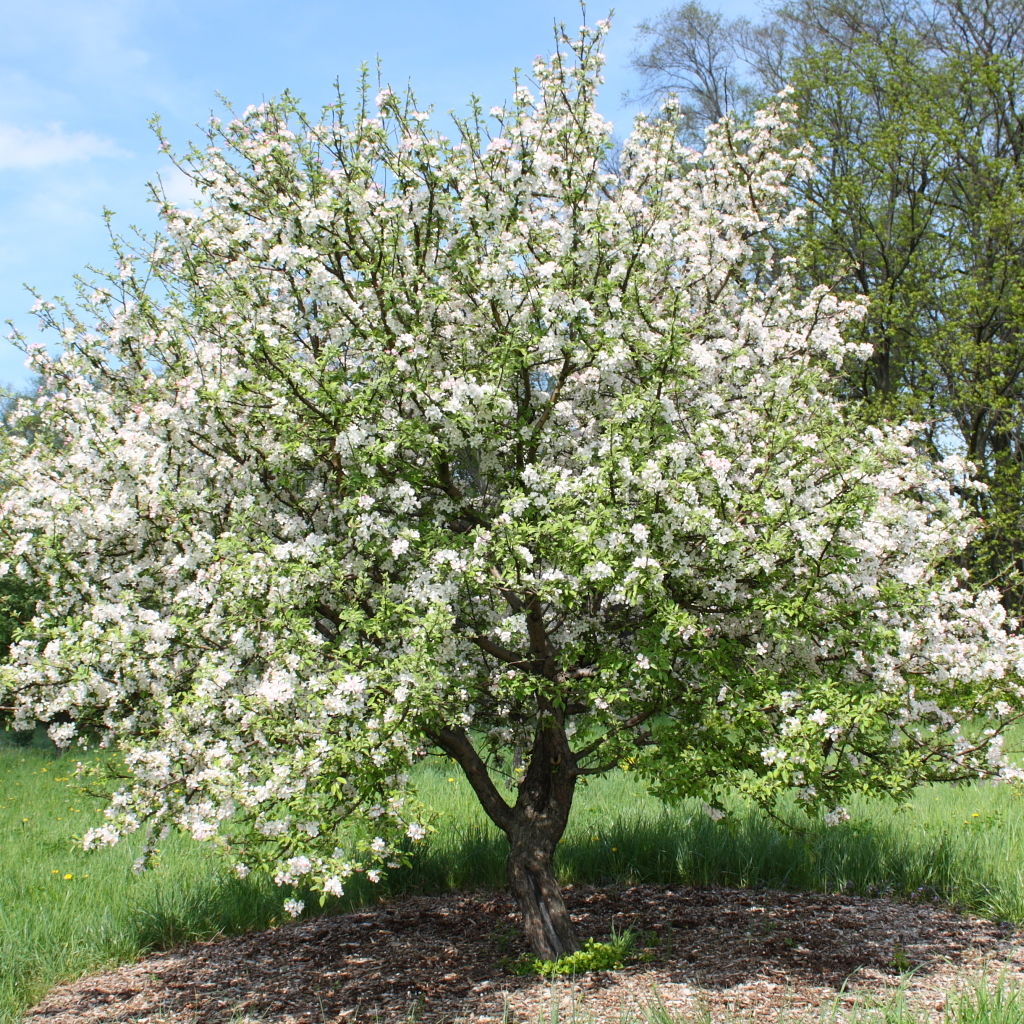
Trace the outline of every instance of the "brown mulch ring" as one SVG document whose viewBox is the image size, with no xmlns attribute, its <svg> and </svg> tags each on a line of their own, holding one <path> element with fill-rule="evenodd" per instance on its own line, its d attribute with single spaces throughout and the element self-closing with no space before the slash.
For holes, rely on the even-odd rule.
<svg viewBox="0 0 1024 1024">
<path fill-rule="evenodd" d="M 645 885 L 613 890 L 568 886 L 565 895 L 581 937 L 606 937 L 611 929 L 643 931 L 647 960 L 616 971 L 592 973 L 556 983 L 512 974 L 502 962 L 523 950 L 513 906 L 505 895 L 480 893 L 408 898 L 333 917 L 319 918 L 258 933 L 187 946 L 57 988 L 25 1018 L 26 1024 L 327 1024 L 331 1022 L 534 1022 L 552 1019 L 552 1000 L 558 1003 L 560 1018 L 615 1023 L 658 1003 L 681 1015 L 706 1009 L 714 1021 L 756 1017 L 759 1022 L 819 1015 L 822 1008 L 892 993 L 903 981 L 911 1002 L 940 1021 L 946 995 L 984 970 L 1024 983 L 1024 935 L 1006 926 L 963 916 L 941 906 L 846 896 Z"/>
</svg>

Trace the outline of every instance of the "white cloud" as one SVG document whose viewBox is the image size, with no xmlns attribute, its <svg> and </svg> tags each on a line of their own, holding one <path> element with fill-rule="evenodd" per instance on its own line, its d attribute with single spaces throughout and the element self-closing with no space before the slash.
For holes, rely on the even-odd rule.
<svg viewBox="0 0 1024 1024">
<path fill-rule="evenodd" d="M 85 161 L 100 157 L 122 157 L 130 155 L 113 141 L 89 132 L 67 130 L 59 123 L 50 124 L 45 129 L 27 129 L 8 123 L 0 122 L 0 169 L 35 169 L 59 164 Z"/>
<path fill-rule="evenodd" d="M 202 200 L 203 194 L 190 178 L 180 169 L 173 165 L 168 165 L 160 170 L 157 176 L 158 187 L 166 198 L 177 208 L 190 209 L 196 201 Z"/>
</svg>

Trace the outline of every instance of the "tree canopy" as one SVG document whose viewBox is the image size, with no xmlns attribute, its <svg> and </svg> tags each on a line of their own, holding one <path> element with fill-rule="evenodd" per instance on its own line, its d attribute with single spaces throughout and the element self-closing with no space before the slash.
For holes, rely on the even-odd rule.
<svg viewBox="0 0 1024 1024">
<path fill-rule="evenodd" d="M 762 23 L 728 19 L 690 2 L 643 26 L 636 64 L 650 96 L 678 91 L 691 137 L 730 109 L 747 111 L 788 83 L 799 111 L 801 130 L 815 146 L 815 173 L 798 186 L 799 201 L 809 213 L 791 240 L 811 280 L 829 282 L 839 295 L 868 297 L 868 312 L 855 334 L 871 346 L 870 358 L 850 364 L 842 384 L 848 396 L 864 400 L 874 420 L 916 420 L 927 425 L 923 440 L 936 458 L 953 449 L 969 457 L 987 488 L 970 498 L 986 527 L 969 560 L 978 577 L 997 580 L 1010 607 L 1018 610 L 1022 598 L 1024 486 L 1024 250 L 1024 121 L 1024 8 L 1012 0 L 866 0 L 790 0 L 772 5 Z"/>
<path fill-rule="evenodd" d="M 860 343 L 843 339 L 864 308 L 801 281 L 778 242 L 799 223 L 791 186 L 813 170 L 782 98 L 743 124 L 728 119 L 711 128 L 701 154 L 682 143 L 678 107 L 636 124 L 614 173 L 606 169 L 611 129 L 595 110 L 604 22 L 537 63 L 508 106 L 457 120 L 452 139 L 435 132 L 411 96 L 367 89 L 308 120 L 288 96 L 218 122 L 185 162 L 204 199 L 190 210 L 161 203 L 165 232 L 146 250 L 119 242 L 117 268 L 75 307 L 44 304 L 41 313 L 62 336 L 61 352 L 31 351 L 45 384 L 34 409 L 61 445 L 15 437 L 3 463 L 3 566 L 51 595 L 22 634 L 0 679 L 21 723 L 50 719 L 55 741 L 114 744 L 132 775 L 87 843 L 106 844 L 135 829 L 176 827 L 222 844 L 243 872 L 263 867 L 279 881 L 337 893 L 356 871 L 376 879 L 429 830 L 409 773 L 421 758 L 438 753 L 460 764 L 488 816 L 509 838 L 509 876 L 533 950 L 550 958 L 576 946 L 551 865 L 579 781 L 630 760 L 665 797 L 700 796 L 714 814 L 728 789 L 770 805 L 786 791 L 835 822 L 854 791 L 904 792 L 918 780 L 1016 775 L 1001 755 L 1002 731 L 1019 716 L 1024 648 L 994 591 L 971 591 L 953 563 L 972 531 L 963 464 L 922 459 L 909 428 L 868 426 L 836 398 L 835 373 Z M 509 747 L 523 751 L 523 772 L 512 777 Z"/>
</svg>

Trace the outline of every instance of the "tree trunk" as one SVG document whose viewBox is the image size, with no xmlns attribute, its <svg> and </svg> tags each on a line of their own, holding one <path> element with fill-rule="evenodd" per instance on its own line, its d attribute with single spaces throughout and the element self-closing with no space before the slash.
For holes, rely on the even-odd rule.
<svg viewBox="0 0 1024 1024">
<path fill-rule="evenodd" d="M 535 830 L 528 826 L 509 833 L 510 850 L 508 860 L 508 875 L 510 888 L 520 910 L 525 936 L 533 952 L 543 960 L 554 960 L 579 948 L 571 920 L 554 874 L 552 861 L 553 845 L 539 838 Z"/>
<path fill-rule="evenodd" d="M 530 755 L 520 781 L 514 805 L 510 805 L 494 783 L 465 730 L 440 729 L 433 740 L 461 765 L 488 816 L 505 834 L 509 841 L 508 882 L 521 914 L 526 939 L 536 956 L 550 961 L 580 948 L 553 871 L 553 853 L 565 830 L 570 813 L 577 778 L 576 763 L 561 721 L 551 710 L 538 725 Z"/>
</svg>

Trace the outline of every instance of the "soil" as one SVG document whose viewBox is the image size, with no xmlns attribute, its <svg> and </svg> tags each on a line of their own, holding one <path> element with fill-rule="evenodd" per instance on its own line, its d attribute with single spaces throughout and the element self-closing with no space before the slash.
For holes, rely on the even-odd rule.
<svg viewBox="0 0 1024 1024">
<path fill-rule="evenodd" d="M 1024 985 L 1024 934 L 1008 926 L 965 916 L 941 905 L 852 896 L 648 885 L 614 889 L 567 887 L 564 894 L 581 938 L 630 929 L 641 933 L 641 960 L 620 970 L 596 972 L 554 982 L 515 975 L 507 965 L 524 949 L 511 899 L 495 892 L 412 896 L 345 914 L 284 925 L 265 932 L 189 945 L 59 987 L 27 1015 L 25 1024 L 318 1024 L 371 1021 L 375 1024 L 551 1021 L 554 1002 L 561 1018 L 615 1024 L 660 1004 L 676 1014 L 707 1012 L 712 1021 L 819 1019 L 821 1009 L 886 998 L 902 985 L 910 1002 L 938 1022 L 948 997 L 986 972 Z"/>
</svg>

